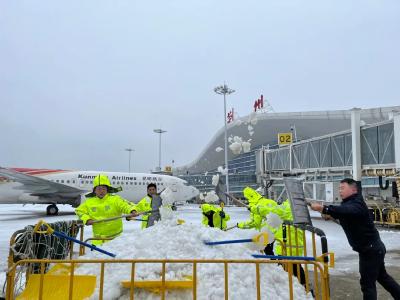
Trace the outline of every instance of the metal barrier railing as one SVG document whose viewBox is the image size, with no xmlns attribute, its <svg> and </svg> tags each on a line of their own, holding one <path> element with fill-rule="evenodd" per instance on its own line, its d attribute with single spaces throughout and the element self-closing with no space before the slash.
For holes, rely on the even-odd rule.
<svg viewBox="0 0 400 300">
<path fill-rule="evenodd" d="M 12 251 L 10 249 L 9 264 L 9 269 L 7 275 L 7 286 L 6 299 L 15 299 L 15 296 L 21 291 L 15 291 L 16 272 L 19 267 L 24 266 L 29 266 L 36 264 L 40 264 L 40 272 L 39 299 L 43 299 L 40 295 L 43 291 L 43 275 L 45 274 L 50 263 L 63 263 L 70 264 L 71 268 L 70 278 L 71 288 L 73 287 L 73 278 L 76 264 L 90 264 L 97 263 L 101 265 L 100 280 L 100 292 L 102 291 L 104 276 L 104 265 L 118 263 L 131 264 L 132 268 L 131 273 L 131 280 L 134 281 L 136 264 L 141 263 L 162 263 L 162 274 L 161 299 L 165 299 L 165 275 L 167 263 L 191 263 L 193 270 L 193 283 L 192 298 L 196 300 L 197 294 L 197 266 L 200 264 L 211 263 L 224 265 L 224 277 L 225 299 L 228 299 L 229 284 L 228 283 L 228 264 L 251 264 L 255 265 L 256 273 L 257 299 L 261 298 L 260 264 L 275 264 L 282 265 L 284 269 L 288 274 L 288 284 L 290 299 L 293 299 L 293 276 L 297 277 L 301 284 L 303 284 L 307 293 L 312 292 L 315 299 L 321 299 L 325 300 L 330 298 L 329 283 L 329 267 L 333 267 L 334 263 L 334 258 L 332 254 L 328 252 L 327 240 L 323 231 L 317 228 L 307 225 L 295 225 L 289 221 L 285 221 L 283 225 L 283 239 L 275 241 L 282 246 L 283 254 L 282 258 L 276 257 L 268 260 L 264 259 L 256 260 L 199 260 L 195 259 L 191 260 L 150 260 L 146 259 L 128 260 L 124 259 L 106 260 L 73 260 L 74 243 L 72 241 L 70 247 L 69 260 L 52 260 L 34 259 L 22 260 L 14 262 Z M 80 241 L 84 240 L 84 226 L 81 224 L 72 224 L 78 229 L 80 229 Z M 32 270 L 26 267 L 25 284 L 27 283 Z M 319 237 L 321 241 L 321 254 L 317 248 L 316 237 Z M 311 233 L 311 246 L 308 246 L 306 232 Z M 84 255 L 85 251 L 84 247 L 80 245 L 79 252 L 79 256 Z M 10 246 L 14 241 L 20 230 L 11 237 Z M 130 292 L 130 299 L 133 299 L 134 288 L 133 283 Z M 303 247 L 298 247 L 300 238 L 303 240 Z M 69 299 L 72 299 L 72 292 L 69 290 Z M 287 233 L 294 231 L 294 240 L 292 234 Z M 102 292 L 99 297 L 103 299 Z M 309 260 L 312 256 L 313 261 Z M 311 254 L 308 253 L 310 248 Z"/>
<path fill-rule="evenodd" d="M 266 264 L 277 264 L 277 261 L 271 260 L 230 260 L 216 259 L 212 260 L 202 259 L 181 259 L 177 260 L 171 259 L 137 259 L 133 260 L 127 259 L 101 260 L 23 260 L 19 261 L 8 270 L 7 277 L 7 287 L 6 300 L 13 300 L 17 296 L 14 291 L 14 284 L 17 268 L 25 264 L 40 263 L 40 282 L 37 291 L 37 299 L 42 300 L 44 287 L 45 273 L 45 265 L 53 263 L 61 263 L 70 265 L 68 299 L 73 299 L 74 283 L 74 279 L 77 263 L 81 266 L 87 264 L 100 264 L 99 293 L 98 297 L 100 300 L 104 299 L 104 283 L 106 275 L 105 270 L 105 266 L 109 264 L 123 264 L 130 265 L 130 278 L 129 299 L 134 299 L 135 286 L 136 264 L 161 264 L 161 275 L 160 298 L 165 300 L 167 288 L 166 281 L 167 264 L 192 264 L 192 273 L 193 285 L 191 291 L 192 299 L 197 299 L 198 295 L 198 266 L 202 264 L 222 264 L 224 268 L 223 276 L 224 280 L 224 299 L 229 299 L 229 266 L 235 264 L 247 264 L 255 266 L 256 290 L 257 300 L 261 299 L 261 297 L 268 297 L 268 295 L 262 295 L 261 283 L 261 273 L 260 266 Z M 315 299 L 329 300 L 329 276 L 325 271 L 322 263 L 316 261 L 296 260 L 287 260 L 283 259 L 278 262 L 288 269 L 288 278 L 289 300 L 294 299 L 293 275 L 295 265 L 298 264 L 312 265 L 316 271 L 315 277 L 322 282 L 322 289 Z"/>
<path fill-rule="evenodd" d="M 321 262 L 324 269 L 324 273 L 327 277 L 327 279 L 319 282 L 316 276 L 317 272 L 315 265 L 313 270 L 314 284 L 314 294 L 318 300 L 321 288 L 327 292 L 329 298 L 329 268 L 334 266 L 334 254 L 328 252 L 328 245 L 326 235 L 321 229 L 305 224 L 295 224 L 291 221 L 283 221 L 283 236 L 284 254 L 291 256 L 300 256 L 309 257 L 310 255 L 317 261 Z M 302 264 L 300 263 L 296 265 L 296 276 L 300 281 L 304 283 L 306 290 L 309 291 L 310 276 L 307 264 L 306 263 L 302 272 Z M 308 253 L 307 240 L 306 231 L 311 235 L 311 254 Z M 316 239 L 317 235 L 320 239 L 321 245 L 321 253 L 318 253 L 317 248 Z M 292 234 L 294 229 L 294 241 Z M 302 251 L 300 253 L 301 247 Z"/>
</svg>

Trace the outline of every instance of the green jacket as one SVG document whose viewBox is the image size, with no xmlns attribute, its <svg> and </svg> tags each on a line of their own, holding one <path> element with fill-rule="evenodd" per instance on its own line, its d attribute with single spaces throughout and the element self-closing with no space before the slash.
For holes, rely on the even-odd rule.
<svg viewBox="0 0 400 300">
<path fill-rule="evenodd" d="M 75 211 L 80 220 L 82 220 L 85 224 L 89 219 L 94 220 L 99 220 L 119 216 L 123 214 L 130 214 L 133 209 L 132 205 L 127 201 L 117 195 L 110 194 L 106 194 L 104 198 L 92 197 L 86 199 Z M 93 224 L 92 227 L 94 237 L 107 238 L 114 237 L 122 233 L 123 227 L 122 219 L 119 219 L 111 221 L 103 222 Z M 93 245 L 101 245 L 104 241 L 98 241 L 94 240 Z"/>
<path fill-rule="evenodd" d="M 227 221 L 231 220 L 230 219 L 230 215 L 225 212 L 224 211 L 225 217 L 221 219 L 220 212 L 223 212 L 222 211 L 221 207 L 216 207 L 210 204 L 202 204 L 201 207 L 203 215 L 202 224 L 206 226 L 215 227 L 223 230 L 227 228 Z M 212 219 L 212 224 L 210 224 L 210 219 Z"/>
</svg>

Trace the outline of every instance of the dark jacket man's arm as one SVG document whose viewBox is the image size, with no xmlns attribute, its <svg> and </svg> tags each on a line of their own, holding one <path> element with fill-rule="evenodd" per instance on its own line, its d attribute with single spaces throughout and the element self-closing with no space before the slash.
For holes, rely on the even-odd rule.
<svg viewBox="0 0 400 300">
<path fill-rule="evenodd" d="M 322 213 L 325 214 L 329 215 L 336 219 L 340 218 L 341 216 L 345 217 L 349 217 L 353 216 L 355 217 L 362 216 L 363 214 L 363 208 L 361 204 L 355 201 L 349 200 L 349 202 L 345 204 L 343 204 L 339 206 L 330 205 L 328 206 L 324 206 Z"/>
</svg>

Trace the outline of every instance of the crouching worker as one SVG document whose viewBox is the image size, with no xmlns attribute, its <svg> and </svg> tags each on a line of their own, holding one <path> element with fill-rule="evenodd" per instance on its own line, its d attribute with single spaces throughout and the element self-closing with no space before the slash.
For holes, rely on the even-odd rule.
<svg viewBox="0 0 400 300">
<path fill-rule="evenodd" d="M 225 213 L 222 209 L 221 207 L 215 207 L 214 205 L 208 204 L 202 204 L 201 207 L 203 215 L 203 218 L 202 223 L 206 226 L 220 228 L 218 229 L 225 230 L 227 227 L 227 223 L 230 219 L 230 218 L 229 214 Z"/>
<path fill-rule="evenodd" d="M 118 192 L 119 190 L 111 186 L 109 179 L 106 175 L 100 174 L 94 178 L 93 185 L 93 191 L 86 195 L 86 201 L 79 206 L 75 211 L 80 220 L 82 220 L 85 225 L 92 225 L 93 235 L 94 240 L 92 242 L 93 245 L 101 245 L 106 241 L 100 239 L 112 239 L 121 234 L 123 230 L 122 218 L 118 219 L 96 223 L 93 222 L 96 221 L 120 216 L 123 214 L 131 214 L 133 218 L 137 215 L 132 206 L 128 201 L 113 193 Z"/>
</svg>

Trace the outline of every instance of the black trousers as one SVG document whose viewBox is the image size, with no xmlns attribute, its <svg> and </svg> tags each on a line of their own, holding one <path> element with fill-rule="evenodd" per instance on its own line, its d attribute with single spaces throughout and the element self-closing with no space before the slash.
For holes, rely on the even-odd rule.
<svg viewBox="0 0 400 300">
<path fill-rule="evenodd" d="M 390 293 L 395 300 L 400 300 L 400 286 L 386 271 L 384 263 L 384 259 L 386 252 L 385 246 L 381 244 L 370 249 L 365 252 L 359 254 L 359 271 L 361 276 L 360 281 L 361 288 L 363 295 L 363 300 L 377 300 L 376 282 L 377 281 Z"/>
</svg>

